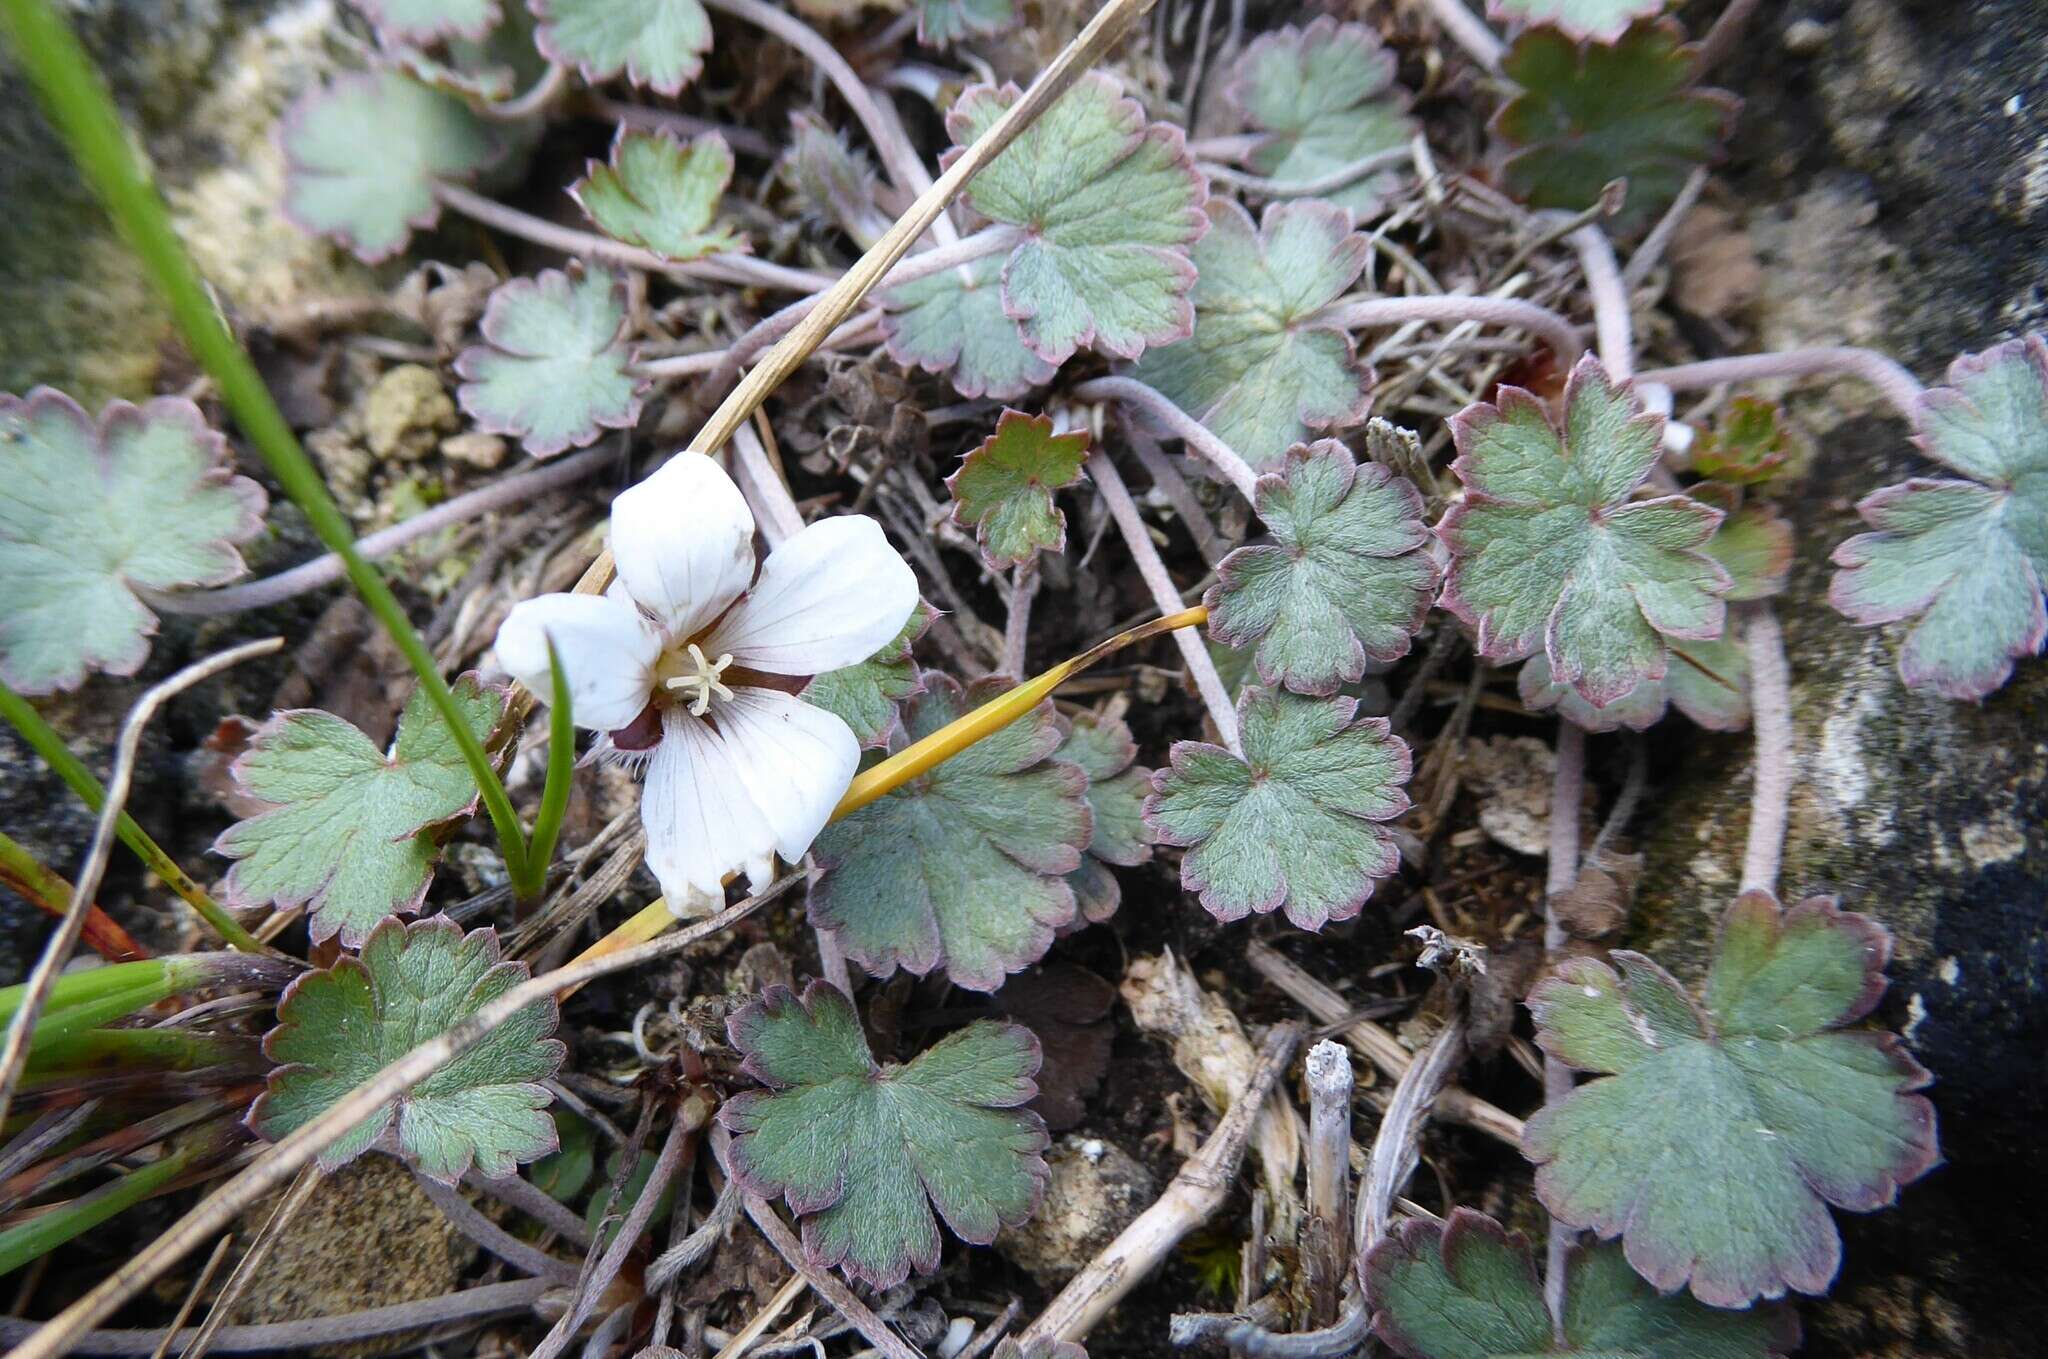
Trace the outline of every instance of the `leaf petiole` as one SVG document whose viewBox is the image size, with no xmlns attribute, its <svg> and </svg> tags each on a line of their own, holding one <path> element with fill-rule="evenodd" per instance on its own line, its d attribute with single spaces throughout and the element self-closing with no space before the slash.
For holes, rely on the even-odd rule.
<svg viewBox="0 0 2048 1359">
<path fill-rule="evenodd" d="M 530 901 L 539 895 L 545 884 L 547 873 L 568 803 L 575 760 L 575 745 L 568 682 L 551 637 L 548 642 L 551 687 L 550 708 L 549 759 L 540 806 L 529 838 L 525 877 L 514 881 L 516 894 L 523 901 Z"/>
</svg>

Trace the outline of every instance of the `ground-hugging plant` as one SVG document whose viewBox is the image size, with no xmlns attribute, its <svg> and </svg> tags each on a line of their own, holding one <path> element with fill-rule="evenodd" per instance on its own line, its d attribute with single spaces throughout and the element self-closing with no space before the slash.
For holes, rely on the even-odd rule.
<svg viewBox="0 0 2048 1359">
<path fill-rule="evenodd" d="M 979 174 L 863 314 L 840 315 L 822 410 L 894 363 L 948 376 L 964 407 L 925 382 L 883 399 L 939 429 L 982 421 L 943 506 L 918 441 L 798 447 L 808 418 L 766 420 L 717 466 L 689 451 L 612 508 L 618 587 L 519 603 L 493 660 L 558 702 L 550 755 L 568 765 L 568 697 L 604 760 L 658 766 L 642 808 L 669 914 L 718 911 L 734 869 L 763 887 L 816 841 L 807 905 L 823 973 L 907 971 L 988 992 L 1115 908 L 1158 842 L 1187 893 L 1223 923 L 1270 911 L 1309 931 L 1352 917 L 1400 866 L 1412 760 L 1398 729 L 1439 747 L 1423 687 L 1470 634 L 1482 661 L 1521 659 L 1521 705 L 1596 732 L 1651 726 L 1672 707 L 1717 730 L 1756 721 L 1760 799 L 1788 700 L 1768 608 L 1793 558 L 1777 426 L 1743 405 L 1693 448 L 1701 485 L 1675 491 L 1683 436 L 1637 398 L 1625 283 L 1580 252 L 1601 355 L 1576 362 L 1557 401 L 1447 362 L 1495 352 L 1538 391 L 1545 369 L 1494 329 L 1531 322 L 1569 364 L 1578 279 L 1541 208 L 1586 209 L 1615 177 L 1630 181 L 1622 212 L 1572 232 L 1636 236 L 1718 152 L 1730 103 L 1698 85 L 1708 57 L 1640 0 L 1491 0 L 1491 16 L 1520 26 L 1493 79 L 1436 81 L 1438 53 L 1327 19 L 1256 36 L 1215 73 L 1242 130 L 1189 145 L 1156 82 L 1092 71 Z M 814 219 L 771 230 L 780 202 L 742 173 L 729 210 L 758 248 L 717 218 L 734 170 L 777 149 L 752 126 L 699 132 L 698 111 L 741 120 L 748 101 L 693 90 L 714 36 L 699 0 L 373 0 L 362 5 L 389 58 L 306 95 L 283 126 L 288 211 L 369 261 L 392 257 L 447 206 L 576 261 L 501 282 L 454 363 L 471 429 L 512 435 L 542 458 L 619 430 L 660 450 L 818 296 L 775 312 L 757 294 L 819 288 L 811 265 L 878 240 L 931 174 L 872 80 L 896 42 L 966 46 L 1017 21 L 1007 2 L 928 0 L 863 49 L 842 6 L 815 5 L 854 64 L 788 14 L 775 30 L 831 81 L 876 150 L 874 174 L 824 125 L 788 159 Z M 1554 1256 L 1563 1331 L 1553 1332 L 1522 1248 L 1468 1211 L 1398 1227 L 1363 1263 L 1379 1334 L 1408 1357 L 1554 1353 L 1761 1359 L 1791 1344 L 1789 1314 L 1753 1298 L 1826 1286 L 1839 1248 L 1825 1206 L 1876 1207 L 1936 1155 L 1919 1070 L 1893 1040 L 1844 1029 L 1875 1004 L 1884 947 L 1862 916 L 1742 899 L 1700 1003 L 1634 954 L 1562 963 L 1531 997 L 1546 1050 L 1601 1075 L 1528 1120 L 1539 1196 L 1557 1217 L 1621 1239 Z M 304 976 L 282 1002 L 257 1129 L 288 1140 L 383 1067 L 519 982 L 489 931 L 391 918 L 427 906 L 439 843 L 471 813 L 478 783 L 417 698 L 389 755 L 326 713 L 280 713 L 243 759 L 244 791 L 277 804 L 224 834 L 231 905 L 307 905 L 311 939 L 361 951 Z M 736 1182 L 801 1217 L 805 1267 L 889 1287 L 939 1264 L 942 1220 L 974 1244 L 1028 1214 L 1046 1179 L 1028 1036 L 986 1021 L 957 1030 L 900 1067 L 877 1063 L 847 993 L 773 990 L 731 1020 L 747 1089 L 724 1105 Z M 1914 621 L 1900 656 L 1908 684 L 1983 699 L 2042 643 L 2048 348 L 2032 337 L 1956 363 L 1947 386 L 1910 403 L 1923 450 L 1966 478 L 1885 488 L 1862 505 L 1873 530 L 1839 548 L 1836 599 L 1858 623 Z M 917 600 L 920 587 L 958 614 L 998 597 L 1022 656 L 1036 590 L 1116 548 L 1112 523 L 1159 612 L 1189 622 L 1183 592 L 1209 565 L 1208 630 L 1250 669 L 1233 705 L 1199 644 L 1184 653 L 1218 739 L 1172 741 L 1166 769 L 1139 763 L 1176 709 L 1081 708 L 1078 694 L 985 679 L 990 640 Z M 0 499 L 0 563 L 58 557 L 62 587 L 100 599 L 119 627 L 15 632 L 0 601 L 7 680 L 45 689 L 138 665 L 150 622 L 131 586 L 170 591 L 228 575 L 256 523 L 211 434 L 189 422 L 182 473 L 133 490 L 123 514 L 209 569 L 149 572 L 129 558 L 73 573 L 88 491 Z M 328 1147 L 330 1163 L 381 1142 L 438 1180 L 506 1172 L 552 1146 L 553 1004 L 535 1004 Z M 518 171 L 548 119 L 573 111 L 620 119 L 610 152 L 568 190 L 603 236 L 517 213 L 462 187 L 490 171 Z M 1375 388 L 1352 332 L 1381 325 L 1384 400 L 1450 399 L 1454 483 L 1429 445 L 1345 444 Z M 1429 72 L 1431 98 L 1495 102 L 1498 172 L 1458 163 L 1402 87 L 1395 49 Z M 1017 87 L 954 86 L 911 62 L 889 82 L 939 104 L 958 159 L 1026 97 Z M 1510 225 L 1515 248 L 1434 277 L 1422 260 L 1486 220 Z M 81 467 L 117 442 L 78 413 L 56 467 Z M 1014 1359 L 1082 1359 L 1077 1346 L 1032 1332 L 995 1348 Z M 1174 440 L 1233 487 L 1191 486 L 1151 438 Z M 479 741 L 501 716 L 495 695 L 457 686 Z M 1047 417 L 974 405 L 1042 388 Z M 1152 482 L 1140 509 L 1116 472 L 1137 457 Z M 1145 414 L 1134 437 L 1082 401 Z M 653 110 L 621 102 L 634 86 L 683 100 Z M 493 747 L 517 751 L 525 694 Z M 13 670 L 18 635 L 43 676 Z M 827 486 L 783 483 L 796 461 Z"/>
</svg>

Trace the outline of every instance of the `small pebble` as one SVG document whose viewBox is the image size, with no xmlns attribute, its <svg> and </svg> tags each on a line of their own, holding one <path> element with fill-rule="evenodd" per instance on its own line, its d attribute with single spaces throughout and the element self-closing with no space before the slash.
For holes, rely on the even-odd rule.
<svg viewBox="0 0 2048 1359">
<path fill-rule="evenodd" d="M 493 470 L 502 465 L 507 453 L 507 441 L 499 435 L 478 431 L 470 431 L 443 439 L 438 447 L 443 457 L 484 470 Z"/>
<path fill-rule="evenodd" d="M 1817 55 L 1826 48 L 1832 36 L 1832 26 L 1809 18 L 1802 18 L 1789 23 L 1783 33 L 1783 46 L 1788 53 L 1796 57 L 1809 58 Z"/>
</svg>

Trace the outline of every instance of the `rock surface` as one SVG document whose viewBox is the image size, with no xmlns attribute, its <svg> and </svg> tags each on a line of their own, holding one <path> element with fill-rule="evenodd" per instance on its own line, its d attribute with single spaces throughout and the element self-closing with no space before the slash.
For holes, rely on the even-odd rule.
<svg viewBox="0 0 2048 1359">
<path fill-rule="evenodd" d="M 2038 1353 L 2048 1307 L 2031 1272 L 2048 1218 L 2048 1079 L 2048 660 L 2023 661 L 2013 682 L 1979 706 L 1909 693 L 1894 669 L 1899 629 L 1857 630 L 1826 606 L 1829 551 L 1860 528 L 1851 505 L 1864 492 L 1928 468 L 1869 390 L 1845 383 L 1794 397 L 1794 417 L 1816 436 L 1813 462 L 1791 506 L 1801 546 L 1788 595 L 1777 603 L 1792 669 L 1799 770 L 1782 882 L 1787 897 L 1826 890 L 1890 926 L 1897 944 L 1883 1020 L 1901 1029 L 1933 1073 L 1947 1165 L 1904 1193 L 1900 1209 L 1866 1218 L 1842 1216 L 1848 1263 L 1831 1300 L 1808 1307 L 1808 1356 L 2013 1356 Z M 1888 351 L 1933 383 L 1953 356 L 2048 324 L 2048 8 L 2030 4 L 1854 2 L 1766 6 L 1751 40 L 1761 60 L 1723 73 L 1748 99 L 1732 167 L 1766 271 L 1755 318 L 1766 346 L 1854 342 Z M 1641 828 L 1648 859 L 1632 942 L 1695 976 L 1734 886 L 1747 825 L 1751 754 L 1747 736 L 1717 737 L 1680 727 L 1653 768 L 1671 770 Z"/>
</svg>

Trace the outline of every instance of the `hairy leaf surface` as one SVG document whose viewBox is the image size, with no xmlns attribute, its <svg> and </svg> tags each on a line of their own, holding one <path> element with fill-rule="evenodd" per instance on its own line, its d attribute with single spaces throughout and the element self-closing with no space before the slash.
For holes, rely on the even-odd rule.
<svg viewBox="0 0 2048 1359">
<path fill-rule="evenodd" d="M 1675 706 L 1699 726 L 1716 731 L 1734 731 L 1747 727 L 1750 716 L 1750 670 L 1746 648 L 1738 641 L 1722 639 L 1673 643 L 1665 677 L 1644 680 L 1623 697 L 1601 707 L 1588 702 L 1569 686 L 1555 683 L 1545 654 L 1531 655 L 1517 676 L 1518 690 L 1523 704 L 1533 711 L 1555 710 L 1588 732 L 1608 732 L 1623 727 L 1643 731 L 1661 719 L 1669 706 Z"/>
<path fill-rule="evenodd" d="M 1188 339 L 1147 351 L 1134 374 L 1185 409 L 1261 471 L 1279 467 L 1289 448 L 1318 430 L 1357 424 L 1369 406 L 1369 377 L 1357 364 L 1349 335 L 1314 322 L 1314 315 L 1350 287 L 1367 262 L 1366 238 L 1351 231 L 1348 213 L 1325 202 L 1273 204 L 1257 229 L 1245 209 L 1220 197 L 1207 204 L 1210 230 L 1195 246 L 1194 332 Z"/>
<path fill-rule="evenodd" d="M 388 756 L 351 723 L 321 710 L 280 712 L 258 730 L 231 768 L 241 792 L 272 807 L 230 827 L 215 841 L 214 850 L 233 860 L 223 891 L 233 906 L 308 906 L 308 931 L 316 944 L 339 933 L 343 945 L 356 948 L 384 918 L 420 908 L 441 849 L 429 830 L 469 809 L 479 793 L 455 740 L 425 692 L 416 688 L 401 717 L 396 739 Z M 457 702 L 477 739 L 487 738 L 502 712 L 504 694 L 465 675 L 453 687 Z"/>
<path fill-rule="evenodd" d="M 1365 1270 L 1375 1311 L 1374 1333 L 1405 1359 L 1532 1359 L 1543 1355 L 1582 1356 L 1586 1359 L 1771 1359 L 1794 1349 L 1800 1336 L 1796 1315 L 1782 1304 L 1732 1312 L 1710 1308 L 1687 1296 L 1661 1296 L 1631 1271 L 1620 1249 L 1608 1244 L 1575 1249 L 1567 1256 L 1562 1345 L 1556 1341 L 1534 1261 L 1525 1241 L 1480 1213 L 1457 1207 L 1443 1223 L 1410 1220 L 1400 1223 L 1368 1255 Z"/>
<path fill-rule="evenodd" d="M 905 366 L 949 375 L 957 391 L 966 398 L 1013 399 L 1049 381 L 1058 369 L 1027 346 L 1017 324 L 1005 311 L 1001 278 L 1007 264 L 1003 258 L 991 256 L 892 289 L 880 295 L 885 308 L 884 330 L 891 357 Z"/>
<path fill-rule="evenodd" d="M 605 429 L 629 428 L 637 421 L 646 381 L 631 372 L 631 353 L 619 340 L 626 321 L 626 290 L 622 279 L 601 268 L 592 268 L 578 278 L 550 269 L 531 279 L 514 279 L 493 291 L 479 328 L 485 343 L 462 351 L 455 369 L 466 381 L 458 390 L 458 401 L 483 430 L 518 437 L 531 454 L 546 457 L 594 442 Z"/>
<path fill-rule="evenodd" d="M 1377 884 L 1399 867 L 1399 852 L 1384 825 L 1410 806 L 1403 787 L 1411 771 L 1410 751 L 1381 718 L 1356 718 L 1357 701 L 1348 698 L 1315 699 L 1247 686 L 1238 704 L 1242 758 L 1219 746 L 1184 740 L 1170 751 L 1171 767 L 1157 772 L 1143 814 L 1161 843 L 1185 847 L 1180 880 L 1215 917 L 1227 921 L 1282 909 L 1292 924 L 1310 930 L 1356 915 Z"/>
<path fill-rule="evenodd" d="M 1898 667 L 1905 684 L 1960 699 L 1983 699 L 2007 682 L 2016 658 L 2039 653 L 2048 637 L 2043 590 L 2048 581 L 2048 341 L 2036 333 L 1952 363 L 1947 385 L 1922 394 L 1916 415 L 1917 441 L 1925 455 L 1960 474 L 1962 478 L 1914 479 L 1880 489 L 1859 502 L 1858 511 L 1873 530 L 1837 547 L 1830 601 L 1850 619 L 1866 625 L 1914 619 L 1900 652 Z"/>
<path fill-rule="evenodd" d="M 1225 93 L 1250 128 L 1265 135 L 1249 159 L 1257 174 L 1287 185 L 1318 181 L 1354 163 L 1405 145 L 1414 131 L 1405 93 L 1396 83 L 1396 61 L 1371 28 L 1357 23 L 1340 24 L 1326 15 L 1303 27 L 1289 26 L 1255 39 L 1247 48 Z M 1399 173 L 1393 167 L 1363 176 L 1349 185 L 1316 195 L 1349 210 L 1360 221 L 1378 214 Z"/>
<path fill-rule="evenodd" d="M 79 686 L 91 670 L 130 676 L 146 660 L 158 619 L 135 594 L 136 587 L 166 590 L 224 583 L 246 570 L 236 546 L 261 533 L 267 496 L 256 482 L 232 473 L 224 441 L 190 400 L 159 397 L 139 407 L 118 401 L 107 404 L 96 423 L 71 397 L 41 386 L 24 398 L 0 394 L 0 679 L 23 693 L 43 694 Z"/>
<path fill-rule="evenodd" d="M 280 1139 L 324 1112 L 355 1087 L 420 1044 L 462 1021 L 528 977 L 526 964 L 501 961 L 496 933 L 486 927 L 467 934 L 443 916 L 408 924 L 392 919 L 372 931 L 359 957 L 342 957 L 332 968 L 306 973 L 288 987 L 278 1007 L 279 1024 L 264 1038 L 264 1051 L 278 1065 L 250 1114 L 250 1124 L 266 1138 Z M 523 1008 L 464 1052 L 349 1131 L 320 1155 L 321 1167 L 332 1170 L 379 1144 L 394 1151 L 424 1174 L 452 1186 L 473 1164 L 484 1177 L 503 1177 L 557 1149 L 558 1139 L 544 1085 L 562 1065 L 565 1045 L 549 1036 L 557 1025 L 557 1005 L 549 998 Z"/>
<path fill-rule="evenodd" d="M 922 976 L 943 965 L 950 980 L 966 989 L 987 991 L 1045 954 L 1058 928 L 1073 921 L 1077 903 L 1065 876 L 1079 869 L 1093 834 L 1086 776 L 1077 766 L 1052 758 L 1063 739 L 1050 702 L 902 787 L 826 828 L 813 847 L 820 870 L 809 887 L 810 922 L 836 934 L 848 957 L 880 976 L 900 967 Z M 906 740 L 918 740 L 1004 691 L 1008 680 L 981 680 L 965 691 L 949 677 L 928 672 L 926 692 L 908 699 L 903 710 Z"/>
<path fill-rule="evenodd" d="M 1428 550 L 1433 538 L 1423 521 L 1423 502 L 1411 483 L 1375 463 L 1360 467 L 1342 443 L 1327 440 L 1290 449 L 1280 469 L 1259 479 L 1257 507 L 1275 542 L 1236 548 L 1218 567 L 1218 582 L 1205 596 L 1212 636 L 1229 647 L 1256 647 L 1254 662 L 1263 683 L 1325 696 L 1363 675 L 1367 660 L 1390 661 L 1406 654 L 1436 592 L 1439 572 Z"/>
<path fill-rule="evenodd" d="M 801 693 L 804 700 L 842 718 L 864 747 L 885 747 L 900 730 L 899 704 L 922 691 L 925 684 L 912 659 L 912 646 L 927 630 L 939 612 L 921 600 L 897 636 L 865 661 L 814 677 Z"/>
<path fill-rule="evenodd" d="M 340 76 L 326 86 L 303 94 L 286 113 L 279 133 L 286 164 L 284 212 L 302 229 L 337 240 L 366 262 L 376 263 L 402 252 L 415 228 L 429 228 L 440 218 L 435 183 L 466 181 L 497 161 L 506 146 L 499 130 L 475 115 L 463 101 L 391 69 Z"/>
<path fill-rule="evenodd" d="M 1629 1264 L 1660 1292 L 1686 1287 L 1709 1306 L 1740 1307 L 1756 1298 L 1826 1291 L 1838 1269 L 1842 1247 L 1827 1204 L 1863 1212 L 1882 1207 L 1937 1162 L 1934 1109 L 1918 1091 L 1931 1079 L 1894 1035 L 1843 1029 L 1870 1012 L 1883 992 L 1890 937 L 1875 921 L 1814 897 L 1783 913 L 1768 893 L 1740 897 L 1725 917 L 1703 996 L 1695 1002 L 1664 969 L 1639 953 L 1616 951 L 1613 968 L 1589 957 L 1569 960 L 1529 996 L 1541 1047 L 1574 1068 L 1603 1074 L 1527 1122 L 1522 1150 L 1537 1166 L 1536 1193 L 1557 1218 L 1606 1238 L 1621 1237 Z"/>
<path fill-rule="evenodd" d="M 1573 38 L 1609 41 L 1619 38 L 1635 20 L 1657 16 L 1667 7 L 1667 0 L 1488 0 L 1488 14 L 1495 19 L 1550 25 Z"/>
<path fill-rule="evenodd" d="M 722 1105 L 718 1119 L 732 1134 L 732 1171 L 751 1194 L 783 1197 L 802 1222 L 803 1247 L 812 1261 L 884 1289 L 937 1267 L 942 1242 L 934 1209 L 959 1239 L 985 1246 L 1002 1226 L 1020 1225 L 1034 1210 L 1050 1177 L 1041 1154 L 1049 1143 L 1042 1119 L 1020 1107 L 1035 1095 L 1040 1052 L 1036 1038 L 1018 1026 L 980 1020 L 946 1037 L 903 1066 L 875 1063 L 850 1000 L 827 983 L 814 982 L 800 999 L 786 987 L 775 987 L 728 1020 L 728 1037 L 745 1058 L 743 1068 L 770 1089 L 744 1092 Z"/>
<path fill-rule="evenodd" d="M 1136 358 L 1147 346 L 1185 338 L 1193 322 L 1188 294 L 1197 274 L 1187 252 L 1208 224 L 1201 210 L 1205 189 L 1176 126 L 1145 121 L 1144 110 L 1105 72 L 1085 74 L 1042 116 L 972 180 L 964 196 L 977 213 L 1028 232 L 1002 267 L 1004 310 L 1019 323 L 1025 345 L 1047 363 L 1059 364 L 1083 345 L 1119 358 Z M 947 165 L 993 125 L 1022 94 L 1015 86 L 975 85 L 963 92 L 947 114 L 947 127 L 959 146 L 947 153 Z"/>
<path fill-rule="evenodd" d="M 1514 149 L 1502 168 L 1506 188 L 1535 207 L 1578 211 L 1592 206 L 1610 180 L 1627 179 L 1627 198 L 1613 225 L 1623 231 L 1648 222 L 1670 204 L 1693 169 L 1716 159 L 1737 103 L 1727 92 L 1693 87 L 1694 54 L 1673 22 L 1636 23 L 1614 43 L 1577 44 L 1556 29 L 1540 27 L 1525 32 L 1510 48 L 1501 70 L 1523 90 L 1497 114 L 1493 127 Z"/>
<path fill-rule="evenodd" d="M 993 434 L 968 453 L 946 483 L 953 497 L 952 516 L 957 525 L 974 528 L 985 562 L 995 571 L 1017 566 L 1041 553 L 1065 551 L 1065 517 L 1055 504 L 1054 493 L 1080 481 L 1090 439 L 1086 430 L 1055 434 L 1052 418 L 1004 409 Z"/>
<path fill-rule="evenodd" d="M 615 239 L 644 247 L 669 260 L 686 261 L 721 252 L 745 250 L 745 242 L 727 227 L 713 225 L 719 200 L 730 180 L 735 161 L 723 138 L 715 132 L 701 134 L 686 144 L 667 132 L 636 132 L 622 128 L 612 147 L 608 163 L 589 162 L 585 177 L 570 192 L 598 226 Z"/>
<path fill-rule="evenodd" d="M 1144 802 L 1151 789 L 1152 770 L 1134 764 L 1139 750 L 1127 724 L 1120 718 L 1101 720 L 1091 714 L 1077 714 L 1071 721 L 1055 757 L 1080 767 L 1088 778 L 1087 797 L 1092 815 L 1092 831 L 1082 863 L 1067 879 L 1075 894 L 1081 918 L 1091 925 L 1109 920 L 1121 902 L 1121 887 L 1110 866 L 1135 867 L 1152 858 L 1152 835 L 1143 818 Z"/>
<path fill-rule="evenodd" d="M 1518 388 L 1502 387 L 1500 404 L 1470 406 L 1451 421 L 1459 456 L 1452 465 L 1467 491 L 1438 527 L 1453 557 L 1441 602 L 1477 631 L 1480 654 L 1496 660 L 1517 659 L 1543 647 L 1553 675 L 1595 706 L 1609 705 L 1668 669 L 1667 639 L 1712 639 L 1722 633 L 1729 576 L 1703 549 L 1721 521 L 1720 512 L 1682 495 L 1632 501 L 1660 457 L 1662 417 L 1647 414 L 1628 384 L 1614 385 L 1598 360 L 1588 355 L 1576 365 L 1565 387 L 1563 427 L 1555 426 L 1537 397 Z"/>
<path fill-rule="evenodd" d="M 712 27 L 700 0 L 529 0 L 540 22 L 535 36 L 538 47 L 548 58 L 574 69 L 593 85 L 624 73 L 631 84 L 673 96 L 700 74 L 703 56 L 712 46 Z"/>
</svg>

